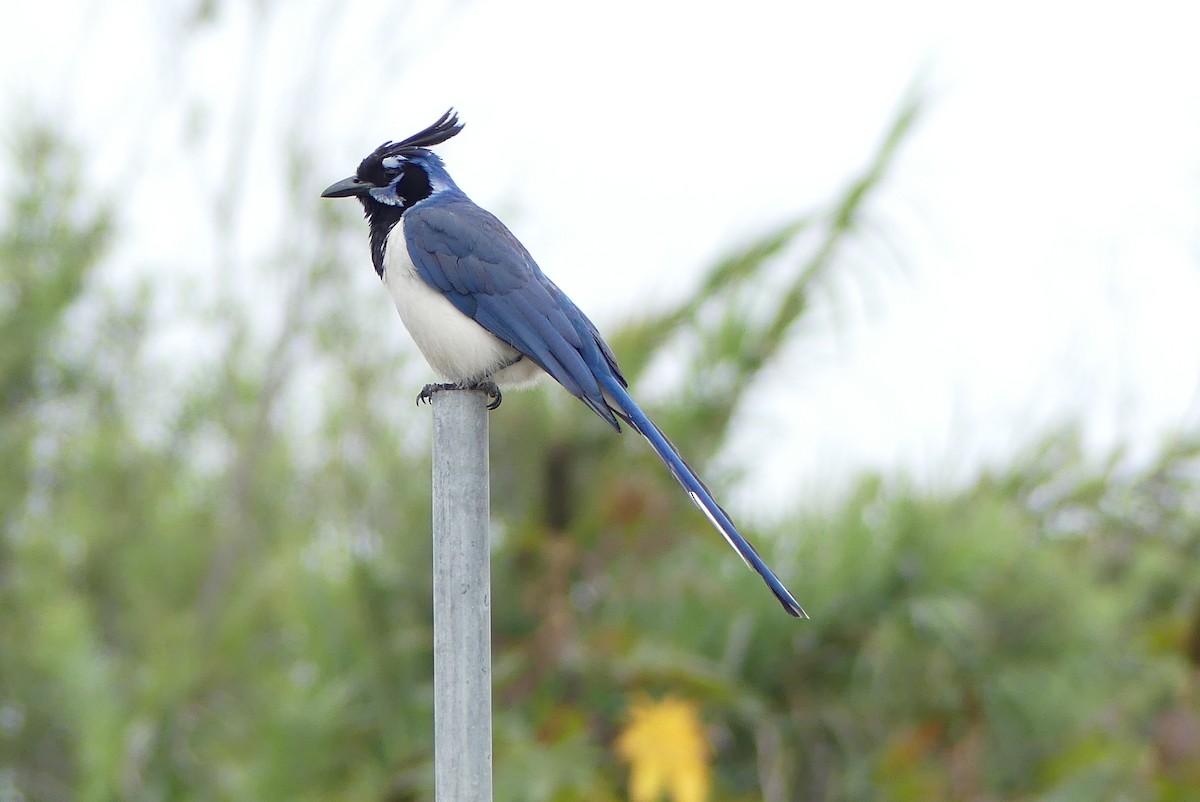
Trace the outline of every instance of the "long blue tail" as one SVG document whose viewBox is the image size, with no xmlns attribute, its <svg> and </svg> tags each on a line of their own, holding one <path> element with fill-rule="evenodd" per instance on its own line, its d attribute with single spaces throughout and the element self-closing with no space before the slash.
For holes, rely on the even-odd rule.
<svg viewBox="0 0 1200 802">
<path fill-rule="evenodd" d="M 612 399 L 616 413 L 647 439 L 650 444 L 691 498 L 744 561 L 760 575 L 787 612 L 793 616 L 807 619 L 808 615 L 782 583 L 764 562 L 754 548 L 738 531 L 728 515 L 714 499 L 702 481 L 685 461 L 671 442 L 642 411 L 615 377 L 603 376 L 600 381 L 608 397 Z"/>
</svg>

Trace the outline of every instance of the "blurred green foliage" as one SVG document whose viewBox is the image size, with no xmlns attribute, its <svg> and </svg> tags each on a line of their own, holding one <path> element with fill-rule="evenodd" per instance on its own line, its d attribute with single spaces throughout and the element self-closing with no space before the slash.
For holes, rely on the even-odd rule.
<svg viewBox="0 0 1200 802">
<path fill-rule="evenodd" d="M 21 182 L 4 195 L 0 264 L 0 800 L 418 800 L 431 798 L 431 662 L 428 431 L 409 386 L 395 380 L 403 359 L 371 336 L 337 256 L 362 244 L 361 223 L 314 204 L 297 206 L 313 241 L 279 257 L 283 321 L 274 336 L 255 333 L 241 306 L 223 297 L 196 317 L 218 332 L 215 358 L 196 357 L 196 370 L 170 373 L 151 352 L 155 292 L 108 293 L 94 277 L 117 233 L 111 210 L 79 185 L 76 154 L 43 130 L 13 140 Z M 1178 437 L 1145 469 L 1089 460 L 1073 432 L 1048 433 L 1040 447 L 961 490 L 919 491 L 899 477 L 864 476 L 844 503 L 823 514 L 801 512 L 753 537 L 815 617 L 792 621 L 715 536 L 639 439 L 615 436 L 583 408 L 553 389 L 512 398 L 493 415 L 495 723 L 496 800 L 625 799 L 625 769 L 612 748 L 631 698 L 669 694 L 700 703 L 713 748 L 714 800 L 1186 800 L 1200 795 L 1200 441 Z M 651 411 L 696 464 L 718 450 L 745 390 L 796 334 L 813 292 L 834 270 L 917 110 L 908 105 L 865 175 L 823 212 L 792 223 L 716 265 L 691 298 L 614 334 L 613 343 L 633 381 L 664 354 L 684 357 L 684 375 L 700 377 Z"/>
</svg>

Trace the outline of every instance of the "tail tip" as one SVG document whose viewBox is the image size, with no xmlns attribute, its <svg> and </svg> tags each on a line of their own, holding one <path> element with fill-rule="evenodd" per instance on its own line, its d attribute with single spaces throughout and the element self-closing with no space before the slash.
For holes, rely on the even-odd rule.
<svg viewBox="0 0 1200 802">
<path fill-rule="evenodd" d="M 795 618 L 803 620 L 810 620 L 810 616 L 806 612 L 794 599 L 780 599 L 782 605 L 787 612 Z"/>
</svg>

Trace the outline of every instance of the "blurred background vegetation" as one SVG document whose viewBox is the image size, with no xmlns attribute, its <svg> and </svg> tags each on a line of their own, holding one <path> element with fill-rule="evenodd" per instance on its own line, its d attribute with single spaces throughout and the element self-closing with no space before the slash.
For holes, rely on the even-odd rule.
<svg viewBox="0 0 1200 802">
<path fill-rule="evenodd" d="M 368 272 L 362 224 L 351 211 L 314 198 L 324 181 L 292 169 L 292 202 L 303 243 L 289 238 L 255 264 L 221 264 L 223 275 L 253 270 L 275 289 L 266 329 L 231 288 L 188 303 L 189 287 L 105 279 L 104 262 L 124 233 L 113 197 L 81 182 L 81 145 L 36 118 L 4 128 L 12 181 L 3 190 L 0 237 L 0 800 L 420 800 L 432 798 L 428 430 L 412 401 L 423 369 L 371 333 L 398 320 L 366 315 L 368 282 L 347 282 L 347 271 Z M 513 396 L 492 416 L 496 800 L 736 800 L 1190 800 L 1200 796 L 1200 443 L 1191 431 L 1167 440 L 1149 463 L 1090 456 L 1071 426 L 1041 434 L 1036 446 L 963 486 L 934 491 L 899 476 L 863 475 L 839 502 L 818 511 L 803 503 L 750 533 L 814 618 L 792 621 L 712 532 L 638 438 L 618 437 L 555 387 Z M 787 344 L 803 343 L 811 297 L 849 269 L 839 255 L 864 235 L 863 217 L 904 140 L 919 135 L 919 102 L 909 101 L 861 177 L 824 206 L 713 264 L 691 298 L 610 332 L 632 385 L 663 359 L 694 380 L 650 411 L 698 466 L 720 450 L 744 395 Z M 187 318 L 204 345 L 195 352 L 164 347 L 153 334 L 165 307 Z M 655 738 L 693 746 L 661 770 L 681 780 L 652 778 Z M 705 474 L 717 491 L 737 478 L 734 468 Z"/>
</svg>

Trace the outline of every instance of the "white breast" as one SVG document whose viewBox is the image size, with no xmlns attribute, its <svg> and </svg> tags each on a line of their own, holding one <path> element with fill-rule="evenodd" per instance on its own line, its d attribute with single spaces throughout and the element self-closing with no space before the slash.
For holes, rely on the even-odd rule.
<svg viewBox="0 0 1200 802">
<path fill-rule="evenodd" d="M 418 275 L 407 250 L 402 218 L 391 233 L 384 260 L 384 281 L 406 328 L 427 361 L 436 373 L 446 380 L 471 382 L 489 378 L 499 384 L 510 387 L 528 384 L 546 374 L 527 358 L 514 363 L 519 351 L 497 338 L 456 308 Z"/>
</svg>

